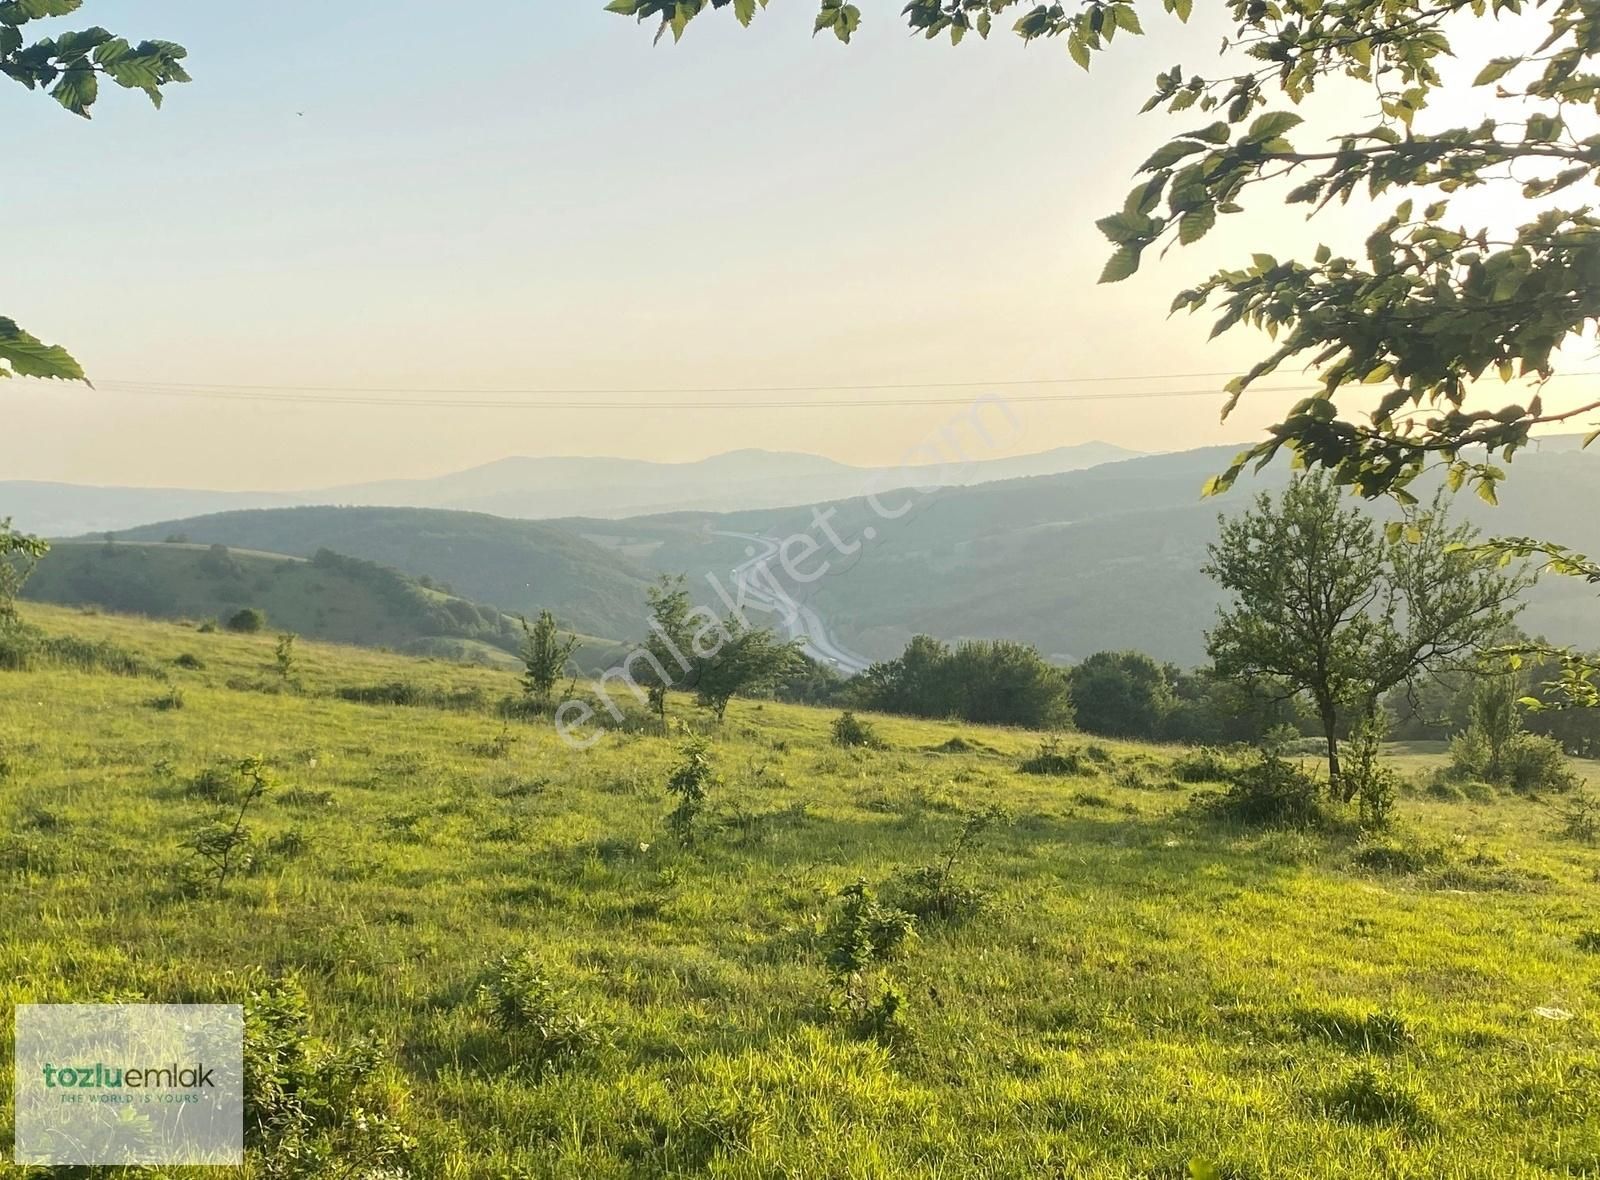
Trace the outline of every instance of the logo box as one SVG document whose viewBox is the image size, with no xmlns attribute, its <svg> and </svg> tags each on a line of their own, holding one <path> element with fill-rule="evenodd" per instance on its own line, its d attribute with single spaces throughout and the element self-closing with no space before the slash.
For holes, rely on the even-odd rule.
<svg viewBox="0 0 1600 1180">
<path fill-rule="evenodd" d="M 15 1163 L 42 1165 L 236 1165 L 243 1162 L 243 1009 L 235 1005 L 64 1004 L 17 1006 L 15 1020 L 14 1089 Z"/>
</svg>

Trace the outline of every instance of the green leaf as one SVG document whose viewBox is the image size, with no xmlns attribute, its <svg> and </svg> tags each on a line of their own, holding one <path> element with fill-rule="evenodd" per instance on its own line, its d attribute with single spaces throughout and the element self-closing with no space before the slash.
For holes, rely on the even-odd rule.
<svg viewBox="0 0 1600 1180">
<path fill-rule="evenodd" d="M 67 110 L 86 118 L 91 117 L 87 108 L 95 101 L 98 91 L 98 80 L 93 68 L 87 65 L 78 65 L 64 70 L 59 81 L 50 93 Z"/>
<path fill-rule="evenodd" d="M 629 16 L 636 15 L 640 6 L 640 0 L 611 0 L 605 7 L 605 11 Z"/>
<path fill-rule="evenodd" d="M 1151 155 L 1138 171 L 1151 172 L 1166 168 L 1189 155 L 1207 148 L 1207 144 L 1198 141 L 1178 139 L 1164 145 Z"/>
<path fill-rule="evenodd" d="M 754 17 L 756 9 L 756 0 L 734 0 L 734 6 L 736 18 L 742 26 L 749 27 Z"/>
<path fill-rule="evenodd" d="M 1169 10 L 1176 14 L 1181 22 L 1187 22 L 1192 12 L 1193 0 L 1166 0 Z"/>
<path fill-rule="evenodd" d="M 1124 245 L 1119 248 L 1107 262 L 1099 278 L 1098 283 L 1112 283 L 1122 281 L 1137 272 L 1139 266 L 1140 254 L 1139 250 L 1132 246 Z"/>
<path fill-rule="evenodd" d="M 1493 59 L 1482 69 L 1473 82 L 1473 86 L 1482 86 L 1497 81 L 1523 61 L 1521 57 L 1503 57 Z"/>
<path fill-rule="evenodd" d="M 1183 244 L 1191 244 L 1206 235 L 1215 224 L 1217 215 L 1215 206 L 1208 202 L 1185 212 L 1179 221 L 1179 241 Z"/>
<path fill-rule="evenodd" d="M 67 15 L 80 8 L 83 0 L 11 0 L 0 5 L 0 24 L 15 26 L 37 19 Z"/>
<path fill-rule="evenodd" d="M 1068 51 L 1075 62 L 1086 71 L 1090 68 L 1090 54 L 1087 46 L 1081 37 L 1074 33 L 1068 37 Z"/>
<path fill-rule="evenodd" d="M 1224 144 L 1229 141 L 1231 130 L 1227 122 L 1218 121 L 1200 130 L 1188 133 L 1193 138 L 1214 144 Z"/>
<path fill-rule="evenodd" d="M 1118 4 L 1112 8 L 1113 19 L 1116 26 L 1130 33 L 1137 35 L 1142 35 L 1143 31 L 1135 10 L 1131 4 Z"/>
<path fill-rule="evenodd" d="M 25 377 L 85 381 L 86 377 L 79 363 L 62 347 L 46 345 L 30 334 L 20 329 L 16 323 L 8 318 L 0 317 L 0 360 L 10 368 L 0 367 L 0 375 Z"/>
<path fill-rule="evenodd" d="M 1278 111 L 1262 114 L 1253 121 L 1246 135 L 1248 142 L 1260 143 L 1275 138 L 1304 122 L 1301 116 L 1292 112 Z"/>
</svg>

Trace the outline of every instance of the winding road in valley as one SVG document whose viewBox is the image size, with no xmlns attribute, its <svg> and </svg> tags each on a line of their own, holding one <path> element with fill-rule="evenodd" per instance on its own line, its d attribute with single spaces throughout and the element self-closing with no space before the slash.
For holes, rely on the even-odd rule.
<svg viewBox="0 0 1600 1180">
<path fill-rule="evenodd" d="M 805 654 L 847 676 L 857 675 L 865 670 L 871 662 L 842 646 L 831 634 L 825 622 L 814 609 L 783 592 L 783 572 L 777 561 L 780 542 L 760 535 L 711 529 L 713 535 L 746 541 L 752 556 L 729 572 L 735 586 L 743 584 L 745 600 L 755 607 L 778 614 L 781 620 L 777 629 L 788 638 L 799 640 Z M 767 567 L 764 575 L 759 569 L 765 562 Z"/>
</svg>

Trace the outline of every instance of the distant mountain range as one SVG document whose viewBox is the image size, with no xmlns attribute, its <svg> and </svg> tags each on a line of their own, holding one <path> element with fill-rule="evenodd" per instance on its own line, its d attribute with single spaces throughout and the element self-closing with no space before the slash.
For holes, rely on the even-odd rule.
<svg viewBox="0 0 1600 1180">
<path fill-rule="evenodd" d="M 1018 457 L 904 469 L 857 467 L 810 454 L 742 450 L 682 464 L 611 458 L 510 458 L 436 478 L 396 480 L 298 492 L 225 492 L 162 488 L 95 487 L 28 481 L 0 482 L 0 516 L 10 515 L 19 528 L 50 537 L 120 530 L 159 521 L 237 510 L 311 505 L 413 507 L 479 512 L 529 520 L 571 516 L 610 518 L 674 511 L 725 512 L 831 500 L 864 494 L 878 488 L 925 482 L 956 486 L 1079 470 L 1139 454 L 1110 444 L 1091 442 Z"/>
<path fill-rule="evenodd" d="M 1204 661 L 1204 631 L 1213 623 L 1221 596 L 1202 570 L 1220 513 L 1240 513 L 1255 494 L 1280 488 L 1289 476 L 1285 463 L 1246 479 L 1228 495 L 1202 501 L 1199 490 L 1234 454 L 1233 448 L 1214 448 L 1100 464 L 1086 470 L 868 498 L 857 496 L 810 504 L 722 513 L 683 511 L 617 520 L 591 514 L 533 523 L 474 513 L 406 508 L 301 508 L 225 513 L 126 530 L 127 538 L 156 543 L 171 537 L 305 557 L 324 547 L 393 567 L 504 611 L 527 612 L 549 606 L 568 627 L 610 640 L 634 640 L 645 634 L 645 591 L 658 573 L 688 573 L 701 599 L 715 600 L 708 576 L 732 590 L 732 572 L 792 537 L 810 537 L 822 547 L 800 565 L 819 577 L 785 587 L 805 608 L 819 650 L 873 658 L 895 655 L 911 635 L 1012 638 L 1033 644 L 1051 658 L 1070 662 L 1099 650 L 1132 648 L 1187 666 Z M 1517 455 L 1497 509 L 1463 494 L 1453 507 L 1490 535 L 1534 535 L 1600 554 L 1600 454 L 1578 450 L 1571 440 L 1555 439 Z M 1557 641 L 1600 648 L 1600 594 L 1585 582 L 1551 577 L 1532 593 L 1523 624 Z M 833 531 L 854 552 L 837 554 L 815 522 L 820 510 Z M 1381 501 L 1371 508 L 1382 517 L 1395 509 Z"/>
</svg>

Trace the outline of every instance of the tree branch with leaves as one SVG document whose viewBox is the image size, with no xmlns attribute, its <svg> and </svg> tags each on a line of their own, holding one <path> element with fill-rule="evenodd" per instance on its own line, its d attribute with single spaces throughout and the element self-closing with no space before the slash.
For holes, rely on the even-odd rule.
<svg viewBox="0 0 1600 1180">
<path fill-rule="evenodd" d="M 145 40 L 135 44 L 98 26 L 29 41 L 23 29 L 34 21 L 70 15 L 80 8 L 84 0 L 5 0 L 0 3 L 0 73 L 31 90 L 46 93 L 67 110 L 88 120 L 103 78 L 124 88 L 142 90 L 159 108 L 165 86 L 191 80 L 181 64 L 187 50 L 169 41 Z M 86 381 L 84 369 L 64 347 L 44 343 L 9 318 L 0 315 L 0 378 L 19 377 Z"/>
</svg>

